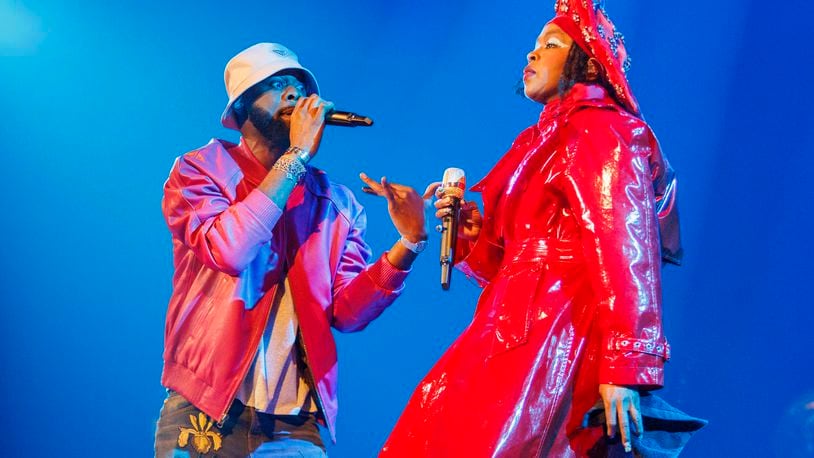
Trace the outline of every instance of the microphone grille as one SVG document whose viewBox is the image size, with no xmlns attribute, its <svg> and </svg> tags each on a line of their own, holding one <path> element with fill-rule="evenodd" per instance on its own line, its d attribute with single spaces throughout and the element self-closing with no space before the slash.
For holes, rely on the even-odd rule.
<svg viewBox="0 0 814 458">
<path fill-rule="evenodd" d="M 464 191 L 466 187 L 466 183 L 465 174 L 463 170 L 459 168 L 447 168 L 444 173 L 442 181 L 443 195 L 455 197 L 459 199 L 463 198 Z"/>
</svg>

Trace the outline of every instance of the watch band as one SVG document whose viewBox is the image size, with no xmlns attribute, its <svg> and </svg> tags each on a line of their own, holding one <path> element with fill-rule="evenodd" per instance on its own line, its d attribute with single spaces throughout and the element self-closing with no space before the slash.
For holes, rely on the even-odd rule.
<svg viewBox="0 0 814 458">
<path fill-rule="evenodd" d="M 292 154 L 303 163 L 303 165 L 307 164 L 310 160 L 311 156 L 309 151 L 296 146 L 291 146 L 286 150 L 285 154 Z"/>
<path fill-rule="evenodd" d="M 421 252 L 426 248 L 427 242 L 425 239 L 415 243 L 410 241 L 403 237 L 401 237 L 399 241 L 403 245 L 412 252 L 417 254 Z"/>
</svg>

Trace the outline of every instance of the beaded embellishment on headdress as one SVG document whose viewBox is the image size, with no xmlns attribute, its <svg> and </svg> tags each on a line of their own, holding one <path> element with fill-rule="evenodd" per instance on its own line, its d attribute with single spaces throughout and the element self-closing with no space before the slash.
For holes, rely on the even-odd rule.
<svg viewBox="0 0 814 458">
<path fill-rule="evenodd" d="M 631 60 L 626 50 L 624 36 L 616 30 L 615 26 L 606 13 L 604 0 L 555 0 L 555 17 L 552 21 L 560 26 L 589 56 L 598 60 L 603 66 L 605 75 L 618 99 L 631 113 L 638 114 L 638 105 L 630 90 L 626 76 L 631 64 Z"/>
</svg>

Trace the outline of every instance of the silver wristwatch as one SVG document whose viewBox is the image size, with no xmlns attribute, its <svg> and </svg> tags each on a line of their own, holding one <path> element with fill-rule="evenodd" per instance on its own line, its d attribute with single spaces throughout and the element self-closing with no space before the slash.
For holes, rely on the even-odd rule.
<svg viewBox="0 0 814 458">
<path fill-rule="evenodd" d="M 416 243 L 410 241 L 403 237 L 400 238 L 400 243 L 412 252 L 417 254 L 421 252 L 426 248 L 427 244 L 427 240 L 422 240 Z"/>
</svg>

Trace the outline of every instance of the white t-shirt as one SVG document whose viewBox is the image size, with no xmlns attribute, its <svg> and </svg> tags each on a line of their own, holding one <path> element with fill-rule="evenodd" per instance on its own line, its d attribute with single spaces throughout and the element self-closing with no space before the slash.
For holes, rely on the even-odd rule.
<svg viewBox="0 0 814 458">
<path fill-rule="evenodd" d="M 317 408 L 309 386 L 299 370 L 298 349 L 296 343 L 298 321 L 293 304 L 288 277 L 279 287 L 271 308 L 267 326 L 261 338 L 256 358 L 239 389 L 236 396 L 244 405 L 252 407 L 261 412 L 280 415 L 295 415 L 301 412 L 316 412 Z"/>
</svg>

